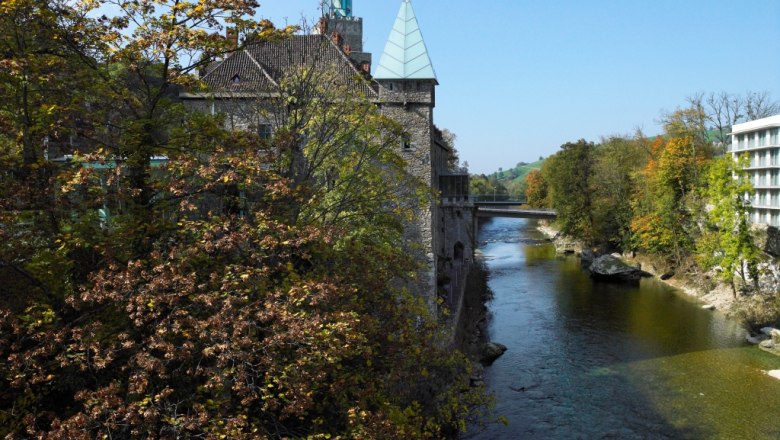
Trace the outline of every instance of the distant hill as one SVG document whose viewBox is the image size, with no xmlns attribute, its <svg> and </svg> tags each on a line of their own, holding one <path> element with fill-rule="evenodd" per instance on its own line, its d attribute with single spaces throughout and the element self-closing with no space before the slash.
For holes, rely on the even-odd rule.
<svg viewBox="0 0 780 440">
<path fill-rule="evenodd" d="M 544 160 L 542 160 L 531 163 L 520 162 L 513 168 L 505 170 L 501 170 L 491 174 L 487 177 L 494 177 L 499 181 L 504 182 L 515 181 L 522 182 L 531 171 L 535 169 L 541 169 Z"/>
</svg>

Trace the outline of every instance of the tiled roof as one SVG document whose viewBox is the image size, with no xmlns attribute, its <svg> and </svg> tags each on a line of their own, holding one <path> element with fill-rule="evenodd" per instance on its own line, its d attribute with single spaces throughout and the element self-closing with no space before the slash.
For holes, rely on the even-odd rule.
<svg viewBox="0 0 780 440">
<path fill-rule="evenodd" d="M 264 71 L 260 64 L 258 64 L 248 51 L 244 50 L 234 53 L 210 72 L 203 78 L 210 90 L 215 91 L 228 92 L 246 92 L 267 91 L 272 90 L 275 86 L 275 82 Z"/>
<path fill-rule="evenodd" d="M 250 92 L 267 93 L 274 92 L 279 81 L 287 72 L 304 67 L 315 67 L 334 66 L 345 84 L 354 84 L 362 92 L 371 97 L 377 93 L 365 82 L 355 80 L 360 77 L 360 73 L 345 54 L 327 37 L 320 35 L 296 35 L 277 41 L 261 41 L 248 44 L 244 49 L 233 54 L 202 78 L 212 92 Z"/>
<path fill-rule="evenodd" d="M 402 4 L 374 75 L 375 79 L 437 79 L 413 9 L 409 0 L 404 0 Z"/>
</svg>

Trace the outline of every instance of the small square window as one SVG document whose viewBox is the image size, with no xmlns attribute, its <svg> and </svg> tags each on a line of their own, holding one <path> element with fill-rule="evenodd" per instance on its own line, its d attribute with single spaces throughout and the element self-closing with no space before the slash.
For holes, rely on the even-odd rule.
<svg viewBox="0 0 780 440">
<path fill-rule="evenodd" d="M 267 140 L 271 138 L 273 134 L 273 130 L 271 125 L 269 124 L 260 124 L 258 128 L 258 133 L 261 139 Z"/>
</svg>

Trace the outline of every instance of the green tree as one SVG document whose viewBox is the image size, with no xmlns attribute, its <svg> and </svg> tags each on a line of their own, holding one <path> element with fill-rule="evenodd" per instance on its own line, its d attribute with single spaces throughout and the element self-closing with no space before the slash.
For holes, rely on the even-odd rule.
<svg viewBox="0 0 780 440">
<path fill-rule="evenodd" d="M 708 204 L 712 207 L 707 211 L 707 221 L 705 232 L 697 244 L 699 260 L 706 269 L 716 268 L 719 278 L 730 285 L 735 298 L 738 293 L 734 280 L 735 273 L 740 275 L 743 285 L 747 285 L 749 277 L 757 286 L 758 278 L 758 266 L 761 260 L 761 252 L 756 246 L 750 233 L 749 218 L 749 198 L 755 192 L 745 169 L 749 164 L 749 156 L 743 155 L 736 162 L 730 155 L 717 160 L 710 166 L 707 178 L 708 185 L 706 192 Z"/>
<path fill-rule="evenodd" d="M 632 244 L 631 222 L 633 215 L 631 203 L 632 198 L 636 193 L 635 183 L 638 172 L 645 164 L 648 158 L 646 152 L 641 146 L 642 138 L 630 139 L 619 137 L 614 137 L 606 140 L 596 148 L 594 171 L 591 177 L 591 186 L 593 194 L 594 237 L 596 241 L 613 248 L 624 250 L 630 249 Z"/>
<path fill-rule="evenodd" d="M 551 205 L 558 213 L 558 220 L 562 232 L 584 240 L 590 244 L 594 239 L 593 196 L 590 181 L 594 171 L 595 161 L 595 144 L 581 140 L 574 143 L 564 144 L 558 152 L 546 160 L 542 169 L 542 175 L 547 183 L 549 198 Z"/>
</svg>

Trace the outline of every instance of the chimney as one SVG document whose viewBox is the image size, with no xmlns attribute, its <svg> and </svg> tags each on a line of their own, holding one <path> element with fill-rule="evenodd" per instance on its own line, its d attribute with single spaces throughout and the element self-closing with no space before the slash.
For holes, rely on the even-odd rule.
<svg viewBox="0 0 780 440">
<path fill-rule="evenodd" d="M 342 47 L 343 43 L 343 39 L 342 35 L 338 32 L 333 32 L 331 35 L 331 41 L 338 47 Z"/>
<path fill-rule="evenodd" d="M 226 29 L 226 36 L 228 56 L 234 51 L 238 48 L 238 30 L 234 27 L 230 27 Z"/>
<path fill-rule="evenodd" d="M 325 17 L 321 17 L 318 23 L 315 27 L 313 33 L 317 35 L 327 35 L 328 27 L 328 19 Z"/>
</svg>

